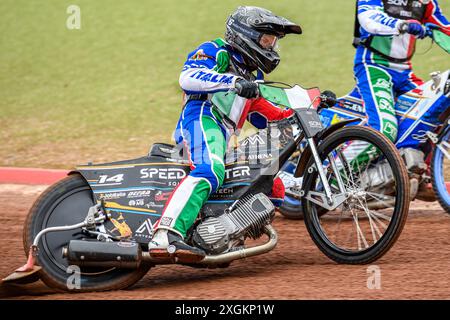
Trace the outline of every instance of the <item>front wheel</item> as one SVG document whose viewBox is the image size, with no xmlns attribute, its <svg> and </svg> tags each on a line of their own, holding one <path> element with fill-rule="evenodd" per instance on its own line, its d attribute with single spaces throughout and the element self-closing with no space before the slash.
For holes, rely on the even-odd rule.
<svg viewBox="0 0 450 320">
<path fill-rule="evenodd" d="M 71 290 L 79 292 L 117 290 L 131 286 L 145 275 L 149 269 L 150 265 L 142 265 L 136 270 L 112 268 L 103 268 L 83 267 L 79 269 L 69 264 L 62 254 L 62 249 L 72 240 L 80 240 L 86 237 L 80 229 L 67 231 L 48 233 L 41 238 L 38 248 L 37 262 L 42 268 L 39 272 L 39 276 L 44 283 L 55 289 L 65 291 Z M 73 174 L 50 186 L 36 201 L 30 210 L 24 225 L 23 240 L 26 255 L 36 236 L 43 228 L 76 224 L 84 220 L 88 210 L 94 203 L 91 189 L 85 180 L 78 174 Z"/>
<path fill-rule="evenodd" d="M 431 174 L 432 186 L 435 193 L 440 204 L 444 210 L 448 213 L 450 213 L 450 191 L 445 180 L 450 181 L 450 129 L 443 137 L 434 150 L 432 155 L 431 164 Z"/>
<path fill-rule="evenodd" d="M 340 197 L 339 205 L 325 215 L 320 215 L 322 207 L 317 199 L 325 199 L 326 193 L 313 158 L 308 161 L 303 188 L 305 195 L 302 200 L 305 223 L 310 236 L 323 253 L 336 262 L 348 264 L 364 264 L 373 262 L 383 256 L 393 245 L 398 238 L 406 221 L 410 199 L 408 174 L 403 161 L 393 143 L 380 133 L 370 128 L 357 126 L 341 128 L 329 136 L 317 148 L 322 167 L 333 195 Z"/>
</svg>

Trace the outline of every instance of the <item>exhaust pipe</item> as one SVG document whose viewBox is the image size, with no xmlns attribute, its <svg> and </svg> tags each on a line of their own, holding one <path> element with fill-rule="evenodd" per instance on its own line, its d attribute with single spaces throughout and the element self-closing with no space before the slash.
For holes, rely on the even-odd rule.
<svg viewBox="0 0 450 320">
<path fill-rule="evenodd" d="M 149 252 L 142 252 L 139 244 L 134 242 L 103 242 L 93 241 L 71 240 L 68 247 L 63 248 L 63 257 L 67 259 L 69 263 L 80 266 L 95 267 L 112 267 L 132 269 L 137 269 L 143 260 L 147 263 L 160 264 L 164 264 L 177 263 L 177 260 L 172 258 L 165 259 L 155 258 L 151 256 Z M 270 238 L 267 242 L 261 245 L 257 246 L 217 255 L 208 255 L 200 261 L 196 263 L 200 266 L 212 266 L 230 262 L 236 260 L 254 256 L 266 253 L 272 250 L 276 245 L 278 241 L 277 233 L 271 225 L 266 225 L 264 232 Z"/>
<path fill-rule="evenodd" d="M 269 236 L 269 241 L 261 245 L 249 248 L 242 249 L 235 251 L 217 255 L 209 255 L 204 258 L 200 261 L 195 264 L 202 266 L 206 266 L 204 265 L 212 266 L 230 262 L 234 260 L 241 259 L 258 255 L 269 252 L 276 246 L 278 239 L 277 234 L 275 230 L 270 224 L 265 227 L 264 233 Z M 150 256 L 149 252 L 142 252 L 142 259 L 145 261 L 155 263 L 160 263 L 163 261 L 154 258 Z M 167 260 L 163 263 L 176 263 L 176 260 Z"/>
<path fill-rule="evenodd" d="M 71 240 L 68 247 L 63 248 L 63 257 L 67 259 L 69 263 L 83 267 L 113 267 L 131 269 L 137 269 L 142 261 L 142 252 L 139 244 L 132 242 L 105 242 L 93 241 Z"/>
<path fill-rule="evenodd" d="M 276 246 L 278 239 L 277 234 L 275 230 L 271 225 L 267 225 L 264 231 L 269 237 L 269 241 L 259 246 L 248 248 L 242 249 L 235 251 L 223 254 L 211 256 L 207 256 L 202 260 L 198 263 L 204 264 L 211 265 L 226 263 L 230 262 L 234 260 L 241 259 L 266 253 L 272 250 Z"/>
</svg>

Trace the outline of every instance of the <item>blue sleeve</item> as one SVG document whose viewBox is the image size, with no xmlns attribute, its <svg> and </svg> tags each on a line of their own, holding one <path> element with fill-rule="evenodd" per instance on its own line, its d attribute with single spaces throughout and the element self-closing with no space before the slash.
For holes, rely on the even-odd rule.
<svg viewBox="0 0 450 320">
<path fill-rule="evenodd" d="M 373 35 L 394 35 L 399 34 L 398 26 L 401 20 L 391 17 L 384 12 L 384 8 L 382 0 L 358 0 L 358 18 L 361 28 L 366 32 Z"/>
</svg>

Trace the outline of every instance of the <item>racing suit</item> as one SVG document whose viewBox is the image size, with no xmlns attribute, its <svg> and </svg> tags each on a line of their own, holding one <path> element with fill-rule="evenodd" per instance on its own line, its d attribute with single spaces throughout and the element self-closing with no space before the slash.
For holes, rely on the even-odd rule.
<svg viewBox="0 0 450 320">
<path fill-rule="evenodd" d="M 243 67 L 243 58 L 232 50 L 222 38 L 202 44 L 188 55 L 179 79 L 180 86 L 185 91 L 185 105 L 178 121 L 174 135 L 177 143 L 183 143 L 187 151 L 191 165 L 191 170 L 188 176 L 184 178 L 173 192 L 165 206 L 161 219 L 155 224 L 155 229 L 166 229 L 177 233 L 184 238 L 187 231 L 195 220 L 201 208 L 211 193 L 215 192 L 224 181 L 225 171 L 224 159 L 229 138 L 233 134 L 238 134 L 246 119 L 258 128 L 265 128 L 268 121 L 280 120 L 291 115 L 293 111 L 280 109 L 262 98 L 248 99 L 238 97 L 240 102 L 233 105 L 226 119 L 232 120 L 232 124 L 226 122 L 223 114 L 217 111 L 210 101 L 212 94 L 221 91 L 227 91 L 234 87 L 236 80 L 243 78 L 247 80 L 255 80 L 255 76 Z M 262 73 L 258 72 L 257 78 L 262 78 Z"/>
<path fill-rule="evenodd" d="M 394 101 L 395 97 L 416 88 L 424 82 L 413 73 L 411 59 L 414 53 L 416 37 L 407 33 L 399 34 L 399 25 L 406 20 L 416 20 L 423 24 L 430 23 L 443 27 L 443 31 L 450 36 L 450 25 L 448 21 L 443 15 L 436 0 L 359 0 L 357 4 L 357 22 L 360 26 L 359 33 L 361 41 L 357 47 L 354 62 L 354 74 L 359 92 L 363 98 L 368 119 L 368 125 L 381 132 L 395 143 L 398 133 L 398 126 L 394 108 Z"/>
</svg>

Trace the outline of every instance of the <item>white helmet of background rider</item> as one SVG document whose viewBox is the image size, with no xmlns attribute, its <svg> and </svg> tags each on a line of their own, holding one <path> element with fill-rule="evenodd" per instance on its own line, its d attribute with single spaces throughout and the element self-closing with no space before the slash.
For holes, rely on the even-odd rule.
<svg viewBox="0 0 450 320">
<path fill-rule="evenodd" d="M 259 69 L 265 73 L 269 73 L 274 70 L 280 61 L 279 55 L 276 51 L 276 45 L 278 40 L 288 34 L 301 34 L 302 30 L 300 26 L 283 17 L 277 16 L 270 11 L 262 8 L 249 6 L 241 6 L 235 12 L 231 14 L 227 21 L 225 39 L 236 51 L 242 55 L 245 64 L 248 69 L 253 70 Z"/>
</svg>

